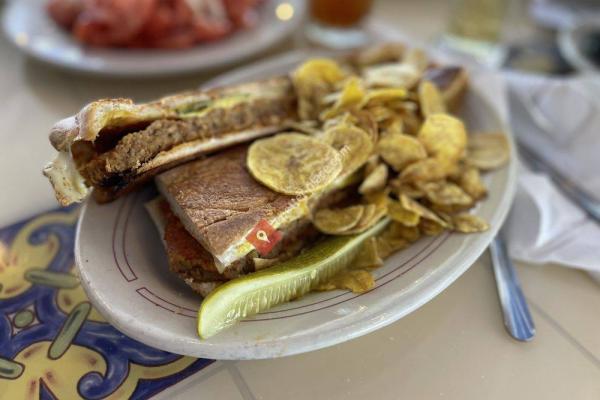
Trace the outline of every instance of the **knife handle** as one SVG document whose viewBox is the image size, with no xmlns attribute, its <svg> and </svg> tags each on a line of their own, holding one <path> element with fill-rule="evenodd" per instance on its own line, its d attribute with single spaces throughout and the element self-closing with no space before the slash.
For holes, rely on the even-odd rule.
<svg viewBox="0 0 600 400">
<path fill-rule="evenodd" d="M 509 333 L 516 339 L 520 341 L 530 341 L 535 335 L 535 326 L 526 301 L 521 289 L 513 264 L 508 255 L 502 239 L 497 235 L 490 245 L 491 259 L 497 285 L 500 302 L 503 312 L 505 326 Z"/>
</svg>

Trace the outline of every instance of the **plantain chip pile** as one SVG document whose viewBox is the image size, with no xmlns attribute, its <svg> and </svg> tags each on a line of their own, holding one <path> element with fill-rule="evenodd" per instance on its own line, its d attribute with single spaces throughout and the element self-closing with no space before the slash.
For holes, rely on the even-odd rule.
<svg viewBox="0 0 600 400">
<path fill-rule="evenodd" d="M 370 271 L 382 265 L 384 259 L 409 246 L 423 236 L 435 236 L 447 231 L 474 233 L 489 229 L 488 222 L 470 212 L 488 193 L 481 174 L 503 167 L 509 160 L 510 148 L 506 135 L 500 132 L 471 133 L 463 120 L 452 113 L 456 100 L 449 103 L 450 93 L 430 79 L 433 64 L 421 50 L 389 46 L 370 50 L 352 59 L 341 61 L 323 58 L 309 60 L 296 68 L 291 74 L 298 100 L 298 120 L 285 125 L 291 131 L 253 142 L 248 153 L 247 166 L 254 178 L 276 192 L 291 195 L 307 195 L 324 191 L 344 179 L 358 175 L 354 197 L 348 202 L 310 211 L 313 225 L 324 235 L 352 235 L 363 232 L 387 215 L 393 222 L 376 237 L 366 241 L 351 267 L 320 286 L 318 290 L 348 289 L 358 293 L 370 290 L 375 283 Z"/>
</svg>

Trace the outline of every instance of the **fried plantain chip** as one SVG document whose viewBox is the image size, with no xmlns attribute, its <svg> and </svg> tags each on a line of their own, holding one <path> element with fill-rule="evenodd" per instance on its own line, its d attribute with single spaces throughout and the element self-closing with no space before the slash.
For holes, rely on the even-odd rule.
<svg viewBox="0 0 600 400">
<path fill-rule="evenodd" d="M 393 101 L 386 103 L 386 106 L 393 110 L 402 114 L 405 113 L 412 113 L 416 114 L 419 109 L 419 107 L 417 103 L 411 100 L 396 100 L 398 101 Z"/>
<path fill-rule="evenodd" d="M 383 235 L 376 238 L 377 247 L 377 251 L 380 257 L 384 259 L 388 257 L 392 254 L 407 247 L 411 244 L 406 240 L 399 237 L 390 237 Z"/>
<path fill-rule="evenodd" d="M 351 266 L 352 269 L 367 268 L 376 268 L 382 265 L 383 261 L 379 255 L 377 251 L 376 239 L 373 236 L 364 242 L 357 256 L 352 263 Z"/>
<path fill-rule="evenodd" d="M 414 184 L 402 182 L 399 178 L 390 180 L 389 185 L 391 189 L 392 193 L 399 197 L 402 193 L 413 199 L 417 199 L 421 198 L 425 196 L 425 194 L 422 189 L 418 188 Z"/>
<path fill-rule="evenodd" d="M 481 176 L 479 170 L 475 167 L 470 166 L 463 169 L 458 179 L 458 183 L 461 188 L 475 200 L 478 200 L 486 196 L 487 190 L 482 181 Z"/>
<path fill-rule="evenodd" d="M 413 66 L 401 63 L 391 63 L 366 67 L 363 71 L 365 82 L 368 87 L 391 88 L 410 88 L 419 80 L 419 73 Z"/>
<path fill-rule="evenodd" d="M 338 151 L 341 156 L 343 167 L 342 175 L 346 176 L 351 174 L 363 165 L 372 153 L 374 145 L 368 134 L 363 130 L 355 126 L 344 124 L 327 129 L 322 136 L 322 140 Z"/>
<path fill-rule="evenodd" d="M 402 114 L 402 119 L 404 123 L 404 133 L 414 136 L 416 136 L 420 130 L 422 125 L 423 121 L 416 111 L 404 110 Z"/>
<path fill-rule="evenodd" d="M 292 79 L 300 81 L 300 83 L 310 83 L 311 81 L 324 82 L 332 85 L 340 81 L 344 78 L 344 73 L 343 71 L 336 61 L 326 58 L 315 58 L 307 61 L 302 64 L 293 71 L 292 75 Z"/>
<path fill-rule="evenodd" d="M 377 123 L 382 123 L 386 121 L 395 117 L 397 115 L 393 111 L 387 107 L 383 106 L 374 106 L 365 109 L 372 117 Z"/>
<path fill-rule="evenodd" d="M 387 192 L 382 191 L 368 194 L 364 197 L 369 201 L 369 204 L 365 205 L 365 211 L 358 224 L 354 227 L 343 234 L 356 234 L 364 231 L 371 227 L 387 214 L 387 209 L 388 199 Z"/>
<path fill-rule="evenodd" d="M 380 106 L 390 102 L 392 102 L 406 99 L 407 93 L 406 89 L 402 88 L 383 88 L 381 89 L 369 89 L 363 99 L 361 103 L 361 107 L 369 107 L 378 105 Z"/>
<path fill-rule="evenodd" d="M 354 234 L 361 233 L 371 227 L 385 215 L 385 210 L 382 210 L 371 204 L 365 206 L 365 212 L 363 216 L 359 222 L 356 226 L 349 230 L 344 232 L 344 234 Z"/>
<path fill-rule="evenodd" d="M 450 163 L 446 165 L 447 169 L 447 173 L 446 177 L 451 180 L 455 182 L 459 180 L 463 172 L 467 167 L 467 166 L 463 160 L 459 160 L 459 161 L 454 163 Z"/>
<path fill-rule="evenodd" d="M 405 195 L 400 195 L 400 203 L 404 208 L 417 214 L 421 217 L 421 223 L 423 219 L 432 221 L 442 226 L 443 227 L 447 227 L 447 223 L 443 220 L 436 214 L 418 202 L 412 199 Z"/>
<path fill-rule="evenodd" d="M 327 120 L 323 122 L 322 127 L 322 133 L 332 128 L 345 125 L 351 125 L 349 126 L 355 125 L 356 119 L 353 115 L 348 112 L 346 112 L 333 118 Z"/>
<path fill-rule="evenodd" d="M 321 113 L 320 118 L 322 120 L 326 120 L 336 116 L 347 110 L 354 108 L 360 108 L 366 98 L 366 94 L 360 78 L 356 77 L 351 77 L 344 82 L 344 86 L 340 94 L 332 107 Z"/>
<path fill-rule="evenodd" d="M 319 58 L 307 61 L 294 70 L 291 75 L 293 84 L 298 97 L 298 113 L 301 119 L 316 119 L 321 111 L 322 107 L 321 102 L 322 98 L 333 90 L 335 84 L 341 81 L 344 77 L 344 72 L 336 62 L 330 59 Z"/>
<path fill-rule="evenodd" d="M 380 165 L 379 156 L 376 154 L 372 154 L 367 161 L 364 166 L 364 170 L 363 179 L 367 179 L 365 178 L 370 175 L 376 167 Z"/>
<path fill-rule="evenodd" d="M 425 159 L 427 156 L 424 146 L 418 140 L 413 137 L 406 135 L 394 133 L 389 133 L 380 139 L 377 146 L 377 150 L 383 160 L 395 170 L 399 172 L 403 170 L 408 165 L 416 161 Z"/>
<path fill-rule="evenodd" d="M 332 106 L 341 96 L 341 89 L 340 91 L 336 91 L 328 94 L 322 97 L 321 100 L 321 105 L 326 106 Z"/>
<path fill-rule="evenodd" d="M 375 167 L 365 179 L 364 179 L 359 188 L 359 193 L 366 194 L 375 192 L 380 191 L 384 189 L 386 185 L 388 176 L 388 167 L 384 164 L 380 164 Z"/>
<path fill-rule="evenodd" d="M 440 216 L 446 214 L 450 214 L 450 215 L 465 211 L 473 207 L 474 203 L 464 205 L 447 205 L 435 204 L 431 204 L 431 210 Z"/>
<path fill-rule="evenodd" d="M 368 203 L 373 205 L 377 208 L 386 210 L 387 212 L 387 207 L 389 199 L 389 191 L 386 187 L 386 189 L 376 192 L 368 193 L 364 197 Z"/>
<path fill-rule="evenodd" d="M 395 238 L 401 238 L 406 240 L 411 243 L 417 241 L 421 235 L 418 226 L 406 226 L 400 223 L 393 221 L 388 227 L 382 236 L 387 236 Z"/>
<path fill-rule="evenodd" d="M 434 114 L 445 113 L 447 112 L 443 97 L 437 87 L 432 81 L 422 80 L 419 85 L 418 92 L 421 113 L 425 119 L 426 118 Z"/>
<path fill-rule="evenodd" d="M 363 74 L 368 87 L 397 87 L 409 89 L 413 87 L 418 81 L 427 67 L 428 61 L 426 54 L 421 49 L 411 48 L 406 51 L 400 63 L 387 63 L 367 67 L 363 69 Z"/>
<path fill-rule="evenodd" d="M 263 269 L 268 268 L 280 262 L 280 258 L 275 258 L 267 259 L 255 257 L 256 258 L 253 258 L 254 267 L 256 271 Z"/>
<path fill-rule="evenodd" d="M 361 228 L 366 226 L 373 218 L 374 217 L 377 210 L 377 206 L 374 204 L 366 204 L 368 205 L 364 205 L 364 212 L 360 220 L 356 225 L 355 228 Z M 357 232 L 353 232 L 351 233 L 355 233 Z"/>
<path fill-rule="evenodd" d="M 467 206 L 473 204 L 473 199 L 459 186 L 453 183 L 442 181 L 437 182 L 429 182 L 425 183 L 420 186 L 428 200 L 437 205 L 444 205 L 451 206 L 455 205 L 460 206 Z"/>
<path fill-rule="evenodd" d="M 449 229 L 453 229 L 454 227 L 453 216 L 449 213 L 444 212 L 435 210 L 436 214 L 444 221 L 445 221 L 447 225 L 446 228 Z"/>
<path fill-rule="evenodd" d="M 409 183 L 433 181 L 444 179 L 447 173 L 447 168 L 443 163 L 436 159 L 431 158 L 427 158 L 412 163 L 405 167 L 400 174 L 400 180 L 404 183 Z"/>
<path fill-rule="evenodd" d="M 312 221 L 315 226 L 320 232 L 333 235 L 338 235 L 343 233 L 354 227 L 360 222 L 365 210 L 365 207 L 361 205 L 357 205 L 344 208 L 330 209 L 322 209 L 317 211 L 313 217 Z"/>
<path fill-rule="evenodd" d="M 381 125 L 382 131 L 383 136 L 394 133 L 397 134 L 403 134 L 403 122 L 401 116 L 395 116 L 389 119 L 388 119 Z"/>
<path fill-rule="evenodd" d="M 463 122 L 459 119 L 446 114 L 432 114 L 426 118 L 419 132 L 417 137 L 423 144 L 429 155 L 450 163 L 458 161 L 464 154 L 467 144 L 467 134 Z"/>
<path fill-rule="evenodd" d="M 442 224 L 432 220 L 422 219 L 419 224 L 419 228 L 422 233 L 428 236 L 436 236 L 442 233 L 446 229 L 447 225 L 446 223 Z"/>
<path fill-rule="evenodd" d="M 363 293 L 369 291 L 374 287 L 375 283 L 373 276 L 369 271 L 362 269 L 357 269 L 355 270 L 345 270 L 333 276 L 330 280 L 319 285 L 314 289 L 318 291 L 327 291 L 339 289 L 344 290 L 349 290 L 355 293 Z"/>
<path fill-rule="evenodd" d="M 353 111 L 347 114 L 350 116 L 347 118 L 352 120 L 352 124 L 363 130 L 368 134 L 371 139 L 373 143 L 377 143 L 379 135 L 378 130 L 378 123 L 373 116 L 366 110 L 359 110 L 357 111 Z"/>
<path fill-rule="evenodd" d="M 311 137 L 296 133 L 284 133 L 269 138 L 256 141 L 250 145 L 247 157 L 247 166 L 254 178 L 266 186 L 277 192 L 290 195 L 301 195 L 318 191 L 326 187 L 336 179 L 342 170 L 343 166 L 342 157 L 338 151 L 329 145 Z"/>
<path fill-rule="evenodd" d="M 481 232 L 485 231 L 489 229 L 489 225 L 486 221 L 479 217 L 475 215 L 467 213 L 463 213 L 452 216 L 454 229 L 459 232 L 466 233 L 472 233 Z"/>
<path fill-rule="evenodd" d="M 485 171 L 499 168 L 506 164 L 509 158 L 510 150 L 508 139 L 503 133 L 482 133 L 470 135 L 467 151 L 467 164 L 478 168 Z"/>
<path fill-rule="evenodd" d="M 349 112 L 345 112 L 335 117 L 330 119 L 323 122 L 322 127 L 322 136 L 326 131 L 330 129 L 335 128 L 342 126 L 357 126 L 358 122 L 358 119 L 354 113 Z"/>
<path fill-rule="evenodd" d="M 420 219 L 420 215 L 413 210 L 406 209 L 399 201 L 390 200 L 388 203 L 388 215 L 395 221 L 405 226 L 410 227 L 418 225 Z"/>
</svg>

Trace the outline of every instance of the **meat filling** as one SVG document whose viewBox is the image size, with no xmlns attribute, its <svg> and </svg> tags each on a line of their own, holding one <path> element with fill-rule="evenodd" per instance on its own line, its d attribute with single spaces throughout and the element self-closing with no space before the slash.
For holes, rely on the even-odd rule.
<svg viewBox="0 0 600 400">
<path fill-rule="evenodd" d="M 168 203 L 162 201 L 161 210 L 166 219 L 165 234 L 165 239 L 170 269 L 185 280 L 191 280 L 195 282 L 216 282 L 229 280 L 254 271 L 254 260 L 257 256 L 256 252 L 252 252 L 229 266 L 222 274 L 217 272 L 212 255 L 205 249 L 190 235 L 177 217 L 170 209 Z M 286 228 L 282 239 L 265 258 L 269 259 L 276 258 L 278 262 L 286 260 L 298 254 L 302 248 L 316 240 L 319 234 L 308 220 L 296 221 Z"/>
<path fill-rule="evenodd" d="M 120 140 L 114 148 L 98 155 L 85 164 L 79 171 L 91 185 L 103 187 L 114 186 L 116 178 L 121 184 L 126 184 L 129 176 L 133 179 L 137 174 L 137 169 L 155 157 L 160 153 L 169 150 L 178 145 L 194 141 L 208 141 L 212 139 L 225 137 L 246 130 L 280 126 L 287 119 L 292 118 L 295 109 L 294 98 L 291 96 L 284 99 L 260 99 L 250 102 L 243 102 L 229 108 L 217 108 L 208 111 L 202 115 L 183 119 L 164 119 L 155 121 L 143 130 L 127 134 Z"/>
</svg>

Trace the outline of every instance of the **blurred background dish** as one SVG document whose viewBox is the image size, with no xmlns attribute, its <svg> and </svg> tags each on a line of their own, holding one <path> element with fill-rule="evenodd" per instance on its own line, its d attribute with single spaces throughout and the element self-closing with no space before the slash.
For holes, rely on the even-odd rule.
<svg viewBox="0 0 600 400">
<path fill-rule="evenodd" d="M 258 21 L 257 11 L 264 0 L 48 0 L 46 7 L 48 13 L 55 22 L 64 29 L 71 32 L 75 39 L 86 45 L 102 47 L 149 48 L 185 48 L 204 43 L 217 41 L 227 37 L 237 30 L 252 28 Z"/>
<path fill-rule="evenodd" d="M 252 11 L 239 14 L 229 12 L 226 19 L 217 20 L 211 7 L 206 11 L 206 4 L 216 5 L 220 13 L 227 12 L 218 6 L 227 3 L 235 4 L 234 10 L 248 10 L 237 3 L 253 3 L 227 0 L 223 2 L 187 1 L 191 8 L 200 5 L 195 15 L 193 32 L 182 33 L 182 29 L 176 28 L 182 36 L 165 34 L 156 30 L 157 24 L 153 22 L 154 32 L 147 32 L 139 27 L 131 26 L 116 35 L 106 35 L 107 29 L 115 29 L 123 25 L 132 24 L 132 20 L 128 18 L 122 23 L 109 27 L 102 25 L 102 18 L 96 15 L 93 25 L 77 8 L 69 10 L 67 6 L 79 2 L 61 1 L 30 0 L 26 1 L 9 1 L 5 7 L 2 24 L 6 34 L 17 47 L 32 57 L 51 64 L 73 70 L 97 74 L 119 76 L 148 76 L 174 74 L 215 68 L 243 59 L 267 49 L 291 34 L 299 25 L 305 13 L 305 5 L 303 0 L 263 0 L 253 6 Z M 214 17 L 212 22 L 206 22 L 206 17 L 197 18 L 207 12 Z M 119 15 L 107 17 L 114 24 L 119 21 Z M 150 10 L 154 18 L 161 18 L 159 11 Z M 78 39 L 65 27 L 75 28 Z M 175 23 L 170 14 L 164 21 Z M 107 10 L 93 9 L 97 15 Z M 142 1 L 131 1 L 130 3 L 147 4 Z M 116 4 L 122 6 L 123 2 L 103 2 Z M 182 37 L 191 34 L 192 38 Z M 62 26 L 54 21 L 60 21 Z"/>
</svg>

